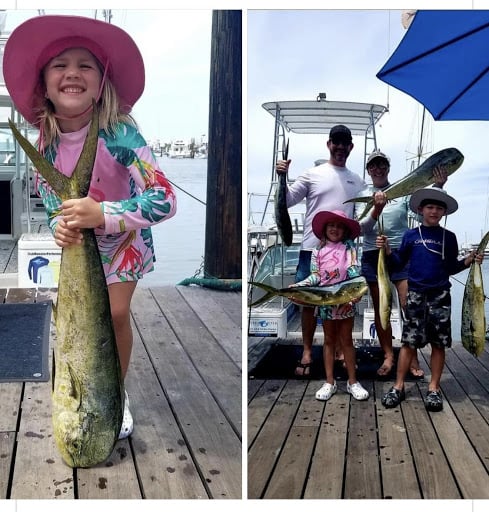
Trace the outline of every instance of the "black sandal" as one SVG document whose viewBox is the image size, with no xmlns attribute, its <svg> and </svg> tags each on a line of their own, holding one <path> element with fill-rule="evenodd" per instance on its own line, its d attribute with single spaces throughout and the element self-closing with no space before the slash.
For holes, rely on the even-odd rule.
<svg viewBox="0 0 489 512">
<path fill-rule="evenodd" d="M 443 399 L 440 391 L 428 391 L 425 401 L 425 406 L 428 411 L 435 412 L 440 412 L 443 408 Z"/>
<path fill-rule="evenodd" d="M 296 377 L 301 378 L 307 379 L 311 378 L 311 373 L 312 361 L 309 363 L 302 363 L 300 359 L 299 361 L 298 359 L 294 374 L 295 374 Z M 298 373 L 298 369 L 302 369 L 302 373 Z"/>
<path fill-rule="evenodd" d="M 398 390 L 392 386 L 389 391 L 382 397 L 381 402 L 386 408 L 393 408 L 398 406 L 405 398 L 405 393 L 404 389 Z"/>
</svg>

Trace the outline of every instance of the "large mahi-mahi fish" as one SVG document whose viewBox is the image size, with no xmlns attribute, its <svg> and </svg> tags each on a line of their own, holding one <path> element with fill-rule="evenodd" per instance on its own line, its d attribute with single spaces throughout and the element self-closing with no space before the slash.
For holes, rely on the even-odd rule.
<svg viewBox="0 0 489 512">
<path fill-rule="evenodd" d="M 249 284 L 261 288 L 268 293 L 247 306 L 251 307 L 256 306 L 270 300 L 275 296 L 283 296 L 299 304 L 320 306 L 345 304 L 353 300 L 358 299 L 367 292 L 368 288 L 367 282 L 363 276 L 359 276 L 332 285 L 322 286 L 297 286 L 282 288 L 276 288 L 260 282 L 249 281 Z"/>
<path fill-rule="evenodd" d="M 290 246 L 293 241 L 293 231 L 290 217 L 287 206 L 287 173 L 280 173 L 278 176 L 278 182 L 274 200 L 274 210 L 276 223 L 278 232 L 283 242 L 286 246 Z M 288 153 L 289 143 L 288 141 L 282 153 L 282 160 L 288 160 Z"/>
<path fill-rule="evenodd" d="M 431 156 L 413 171 L 383 190 L 388 200 L 394 199 L 412 194 L 417 190 L 428 186 L 434 183 L 434 171 L 435 167 L 440 166 L 446 170 L 448 176 L 457 170 L 463 163 L 464 157 L 458 149 L 454 148 L 448 148 L 439 151 Z M 373 196 L 364 196 L 350 199 L 344 202 L 363 202 L 367 204 L 358 219 L 359 220 L 363 219 L 373 206 Z"/>
<path fill-rule="evenodd" d="M 484 303 L 485 298 L 481 265 L 476 261 L 472 261 L 464 290 L 462 305 L 461 332 L 461 338 L 463 346 L 472 354 L 478 357 L 484 349 L 486 338 L 486 323 Z M 489 240 L 489 232 L 487 232 L 481 241 L 476 251 L 483 254 Z"/>
<path fill-rule="evenodd" d="M 54 350 L 52 412 L 55 441 L 64 461 L 71 467 L 90 467 L 102 462 L 109 457 L 118 438 L 122 422 L 123 408 L 123 385 L 118 354 L 112 322 L 107 284 L 93 229 L 83 229 L 83 244 L 63 248 L 62 252 L 57 301 L 54 311 L 57 335 L 57 342 Z M 98 110 L 94 101 L 92 120 L 81 154 L 71 178 L 67 178 L 42 157 L 27 139 L 23 137 L 9 119 L 9 123 L 15 137 L 36 168 L 62 200 L 85 197 L 88 193 L 98 143 Z"/>
<path fill-rule="evenodd" d="M 392 304 L 392 293 L 390 277 L 387 268 L 385 247 L 381 247 L 379 251 L 377 269 L 378 294 L 379 296 L 379 318 L 382 329 L 387 330 L 390 325 L 390 321 Z M 379 235 L 383 235 L 383 223 L 379 218 Z"/>
</svg>

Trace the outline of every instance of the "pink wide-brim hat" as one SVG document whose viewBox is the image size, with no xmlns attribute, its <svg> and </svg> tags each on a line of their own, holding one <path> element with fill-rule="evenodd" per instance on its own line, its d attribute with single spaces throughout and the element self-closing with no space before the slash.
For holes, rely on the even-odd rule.
<svg viewBox="0 0 489 512">
<path fill-rule="evenodd" d="M 44 15 L 29 19 L 17 27 L 8 38 L 4 51 L 3 64 L 3 72 L 6 85 L 13 102 L 17 109 L 30 124 L 35 125 L 39 123 L 38 113 L 44 99 L 41 74 L 44 67 L 50 60 L 69 48 L 85 48 L 93 54 L 104 68 L 108 66 L 107 76 L 115 88 L 119 99 L 120 109 L 123 113 L 129 113 L 144 90 L 145 80 L 144 60 L 134 40 L 123 30 L 116 26 L 99 20 L 78 16 L 56 15 Z"/>
<path fill-rule="evenodd" d="M 324 230 L 326 223 L 337 222 L 344 224 L 350 230 L 350 237 L 352 240 L 358 237 L 361 231 L 360 224 L 355 220 L 348 217 L 343 211 L 337 210 L 331 211 L 322 211 L 317 213 L 314 217 L 312 223 L 312 229 L 315 236 L 320 240 L 323 236 Z"/>
</svg>

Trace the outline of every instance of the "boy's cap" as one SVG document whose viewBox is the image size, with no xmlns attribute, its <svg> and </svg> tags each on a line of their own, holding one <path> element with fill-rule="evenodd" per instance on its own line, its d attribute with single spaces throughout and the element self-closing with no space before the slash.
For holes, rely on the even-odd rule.
<svg viewBox="0 0 489 512">
<path fill-rule="evenodd" d="M 437 204 L 441 204 L 446 206 L 446 215 L 453 214 L 458 208 L 458 202 L 444 190 L 439 188 L 431 187 L 427 187 L 415 191 L 411 196 L 409 204 L 412 211 L 417 214 L 419 213 L 418 209 L 423 205 L 430 204 L 430 200 Z"/>
<path fill-rule="evenodd" d="M 329 135 L 329 137 L 330 141 L 333 137 L 338 139 L 342 138 L 345 140 L 352 141 L 352 135 L 350 129 L 344 125 L 336 125 L 331 128 Z"/>
</svg>

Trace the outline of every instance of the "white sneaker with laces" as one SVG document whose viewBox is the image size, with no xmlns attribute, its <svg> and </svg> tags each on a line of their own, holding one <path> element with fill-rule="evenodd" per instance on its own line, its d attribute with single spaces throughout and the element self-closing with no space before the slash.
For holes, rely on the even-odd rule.
<svg viewBox="0 0 489 512">
<path fill-rule="evenodd" d="M 327 382 L 317 391 L 315 396 L 317 400 L 325 401 L 329 400 L 332 396 L 332 395 L 336 393 L 337 389 L 337 386 L 335 381 L 331 384 Z"/>
<path fill-rule="evenodd" d="M 356 382 L 352 384 L 347 383 L 347 392 L 353 396 L 356 400 L 365 400 L 369 398 L 369 394 L 367 390 L 358 382 Z"/>
<path fill-rule="evenodd" d="M 128 437 L 132 434 L 133 430 L 133 420 L 132 415 L 129 409 L 129 401 L 127 391 L 125 391 L 124 410 L 122 423 L 120 433 L 118 438 L 119 440 L 124 439 Z"/>
</svg>

